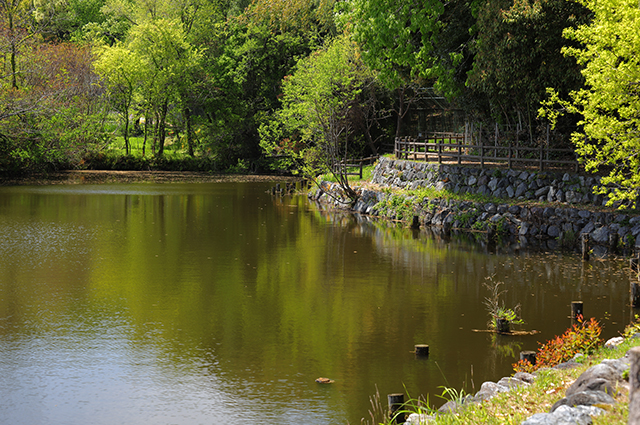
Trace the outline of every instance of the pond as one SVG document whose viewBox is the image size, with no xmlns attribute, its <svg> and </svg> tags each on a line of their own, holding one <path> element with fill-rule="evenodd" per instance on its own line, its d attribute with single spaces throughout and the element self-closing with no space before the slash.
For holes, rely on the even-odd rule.
<svg viewBox="0 0 640 425">
<path fill-rule="evenodd" d="M 369 417 L 371 395 L 406 392 L 412 397 L 428 394 L 431 405 L 442 405 L 443 386 L 475 392 L 483 381 L 510 375 L 521 350 L 536 350 L 538 343 L 564 331 L 570 324 L 570 301 L 583 300 L 585 315 L 602 321 L 605 337 L 616 336 L 635 314 L 629 306 L 629 278 L 626 260 L 594 260 L 584 264 L 575 253 L 529 251 L 508 245 L 489 250 L 472 237 L 445 238 L 426 231 L 417 232 L 362 217 L 319 209 L 303 196 L 274 197 L 267 193 L 273 182 L 195 183 L 20 186 L 0 188 L 0 423 L 7 424 L 264 424 L 355 424 Z M 490 292 L 483 286 L 489 276 L 504 283 L 506 306 L 521 305 L 523 329 L 541 331 L 536 336 L 498 336 L 473 330 L 486 330 L 488 316 L 483 302 Z M 412 353 L 415 344 L 429 344 L 430 356 L 424 360 Z M 323 385 L 314 382 L 317 377 L 329 377 L 335 383 Z"/>
</svg>

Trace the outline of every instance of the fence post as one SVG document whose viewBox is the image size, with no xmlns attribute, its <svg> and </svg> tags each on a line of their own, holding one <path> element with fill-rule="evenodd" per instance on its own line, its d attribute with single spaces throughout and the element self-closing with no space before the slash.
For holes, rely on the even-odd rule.
<svg viewBox="0 0 640 425">
<path fill-rule="evenodd" d="M 539 161 L 539 165 L 540 171 L 544 171 L 543 158 L 544 151 L 543 153 L 544 147 L 542 143 L 540 146 Z"/>
<path fill-rule="evenodd" d="M 547 124 L 546 131 L 546 159 L 548 162 L 549 158 L 550 142 L 550 126 L 551 125 Z"/>
<path fill-rule="evenodd" d="M 512 167 L 512 142 L 510 141 L 508 145 L 508 168 L 511 169 Z"/>
<path fill-rule="evenodd" d="M 497 153 L 498 137 L 498 133 L 499 131 L 497 122 L 496 121 L 495 127 L 494 146 L 494 158 L 497 158 Z"/>
<path fill-rule="evenodd" d="M 457 137 L 456 139 L 458 147 L 458 165 L 462 164 L 461 163 L 462 149 L 462 141 Z M 464 136 L 466 140 L 466 131 L 467 129 L 465 125 L 465 134 Z"/>
<path fill-rule="evenodd" d="M 480 138 L 480 158 L 481 168 L 484 168 L 484 150 L 483 141 L 481 137 Z"/>
</svg>

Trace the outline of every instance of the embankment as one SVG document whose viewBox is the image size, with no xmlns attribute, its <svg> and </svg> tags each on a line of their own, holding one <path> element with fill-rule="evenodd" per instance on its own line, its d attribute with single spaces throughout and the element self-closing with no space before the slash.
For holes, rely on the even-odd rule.
<svg viewBox="0 0 640 425">
<path fill-rule="evenodd" d="M 549 249 L 578 247 L 584 234 L 588 236 L 589 248 L 597 255 L 640 248 L 640 216 L 600 210 L 607 200 L 605 196 L 593 194 L 593 188 L 600 185 L 599 179 L 566 173 L 520 171 L 427 163 L 381 158 L 377 163 L 370 183 L 373 188 L 358 187 L 359 199 L 354 204 L 348 201 L 337 184 L 323 182 L 320 189 L 312 190 L 309 194 L 310 198 L 326 206 L 351 210 L 357 213 L 406 222 L 410 225 L 438 227 L 443 231 L 470 231 L 485 232 L 490 239 L 497 237 L 510 237 L 525 245 L 533 241 Z M 482 194 L 493 202 L 464 200 L 466 194 L 470 200 Z M 442 191 L 459 195 L 454 198 L 445 196 Z"/>
</svg>

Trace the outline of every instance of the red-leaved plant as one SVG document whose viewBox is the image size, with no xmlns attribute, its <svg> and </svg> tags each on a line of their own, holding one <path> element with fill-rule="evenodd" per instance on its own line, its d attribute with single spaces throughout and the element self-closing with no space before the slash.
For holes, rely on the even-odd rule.
<svg viewBox="0 0 640 425">
<path fill-rule="evenodd" d="M 592 318 L 584 322 L 582 316 L 578 316 L 577 323 L 574 324 L 561 335 L 554 338 L 541 345 L 537 353 L 535 366 L 526 360 L 521 360 L 513 365 L 515 372 L 532 372 L 541 368 L 552 367 L 571 359 L 578 353 L 589 353 L 603 343 L 599 336 L 601 335 L 602 328 L 598 321 Z"/>
</svg>

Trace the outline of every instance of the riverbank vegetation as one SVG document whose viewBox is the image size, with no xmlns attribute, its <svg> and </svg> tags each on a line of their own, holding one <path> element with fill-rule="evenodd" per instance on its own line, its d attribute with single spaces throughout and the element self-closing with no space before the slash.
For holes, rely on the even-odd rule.
<svg viewBox="0 0 640 425">
<path fill-rule="evenodd" d="M 473 121 L 512 130 L 535 145 L 543 144 L 547 118 L 556 126 L 560 142 L 573 147 L 590 171 L 621 163 L 609 176 L 620 197 L 633 197 L 639 184 L 640 166 L 632 153 L 636 146 L 636 77 L 640 67 L 633 52 L 637 51 L 639 19 L 636 4 L 627 0 L 609 0 L 604 3 L 562 0 L 415 2 L 411 0 L 310 0 L 155 0 L 142 2 L 131 0 L 1 0 L 0 5 L 0 102 L 0 173 L 6 176 L 35 171 L 102 168 L 201 170 L 211 171 L 301 173 L 314 178 L 318 173 L 331 173 L 349 190 L 349 181 L 343 175 L 345 161 L 383 153 L 396 136 L 436 130 L 459 131 L 461 123 Z M 601 70 L 607 70 L 613 78 L 600 79 Z"/>
<path fill-rule="evenodd" d="M 538 354 L 554 351 L 554 359 L 546 358 L 536 372 L 536 378 L 530 386 L 515 387 L 506 392 L 499 392 L 489 400 L 479 403 L 462 404 L 454 413 L 438 414 L 430 407 L 428 398 L 411 399 L 399 410 L 399 414 L 406 415 L 417 413 L 433 416 L 426 422 L 430 425 L 443 425 L 477 423 L 484 423 L 492 425 L 519 424 L 536 413 L 548 412 L 557 401 L 563 398 L 566 390 L 585 370 L 600 363 L 605 359 L 616 359 L 624 357 L 629 349 L 640 344 L 636 336 L 640 327 L 637 321 L 628 326 L 621 335 L 626 339 L 620 345 L 610 348 L 603 346 L 599 337 L 601 329 L 600 324 L 593 319 L 589 319 L 570 328 L 562 335 L 542 345 Z M 628 420 L 628 389 L 623 385 L 616 388 L 620 391 L 615 398 L 617 404 L 606 407 L 606 413 L 592 418 L 593 424 L 626 425 Z M 380 394 L 375 394 L 371 400 L 372 408 L 369 421 L 363 419 L 363 423 L 375 425 L 395 423 L 395 418 L 390 419 L 388 411 L 380 400 Z M 467 395 L 465 390 L 445 388 L 441 396 L 447 400 L 462 402 Z M 550 368 L 569 358 L 568 353 L 577 361 L 577 367 L 554 369 Z M 522 363 L 514 365 L 515 370 L 520 370 Z M 586 355 L 574 357 L 577 352 Z"/>
</svg>

